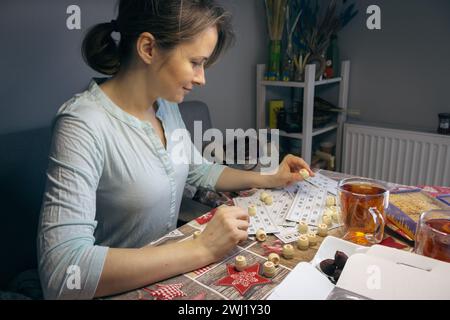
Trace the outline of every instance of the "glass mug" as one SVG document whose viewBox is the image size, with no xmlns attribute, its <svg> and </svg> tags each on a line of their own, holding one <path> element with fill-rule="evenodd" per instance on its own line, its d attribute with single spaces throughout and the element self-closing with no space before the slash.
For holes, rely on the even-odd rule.
<svg viewBox="0 0 450 320">
<path fill-rule="evenodd" d="M 338 185 L 338 205 L 340 208 L 345 231 L 344 239 L 360 245 L 368 246 L 379 243 L 383 240 L 386 217 L 385 211 L 389 205 L 389 191 L 386 185 L 380 181 L 363 178 L 349 178 L 341 181 Z"/>
<path fill-rule="evenodd" d="M 447 262 L 450 262 L 450 210 L 432 210 L 423 213 L 420 217 L 416 230 L 415 245 L 415 253 Z"/>
</svg>

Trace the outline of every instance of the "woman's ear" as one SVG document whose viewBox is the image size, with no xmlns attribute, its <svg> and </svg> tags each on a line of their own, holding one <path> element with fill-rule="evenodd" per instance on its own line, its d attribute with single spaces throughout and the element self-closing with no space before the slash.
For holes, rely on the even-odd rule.
<svg viewBox="0 0 450 320">
<path fill-rule="evenodd" d="M 151 64 L 153 61 L 155 55 L 156 45 L 156 41 L 154 37 L 151 33 L 147 32 L 143 32 L 139 37 L 136 44 L 138 56 L 142 59 L 143 62 L 147 64 Z"/>
</svg>

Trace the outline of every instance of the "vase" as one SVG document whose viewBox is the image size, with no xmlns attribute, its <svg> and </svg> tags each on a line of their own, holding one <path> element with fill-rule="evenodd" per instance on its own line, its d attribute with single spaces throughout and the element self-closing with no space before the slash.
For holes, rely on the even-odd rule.
<svg viewBox="0 0 450 320">
<path fill-rule="evenodd" d="M 327 63 L 331 63 L 332 72 L 331 73 L 330 77 L 338 77 L 340 73 L 340 59 L 339 54 L 338 39 L 336 35 L 332 35 L 331 37 L 330 44 L 328 48 L 326 56 L 327 62 Z"/>
<path fill-rule="evenodd" d="M 270 53 L 269 68 L 267 76 L 268 80 L 272 81 L 276 81 L 280 79 L 280 75 L 281 53 L 281 40 L 271 40 L 270 43 Z"/>
</svg>

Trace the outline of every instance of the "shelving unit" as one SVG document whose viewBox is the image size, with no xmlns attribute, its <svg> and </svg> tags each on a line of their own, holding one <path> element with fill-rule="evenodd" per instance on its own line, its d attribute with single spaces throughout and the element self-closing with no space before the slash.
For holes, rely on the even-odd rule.
<svg viewBox="0 0 450 320">
<path fill-rule="evenodd" d="M 337 130 L 336 157 L 336 167 L 339 171 L 341 165 L 341 161 L 343 126 L 347 118 L 345 112 L 338 115 L 337 123 L 328 125 L 322 128 L 313 129 L 314 99 L 317 86 L 339 83 L 339 98 L 338 107 L 347 110 L 348 104 L 350 61 L 343 61 L 341 65 L 341 77 L 325 80 L 315 81 L 315 73 L 316 75 L 315 65 L 307 65 L 305 71 L 305 82 L 264 81 L 264 75 L 266 70 L 266 66 L 262 64 L 257 66 L 257 117 L 256 121 L 258 130 L 268 128 L 267 110 L 268 110 L 266 95 L 267 87 L 278 87 L 303 88 L 303 133 L 288 133 L 280 130 L 280 136 L 289 138 L 302 140 L 302 157 L 307 163 L 311 163 L 312 153 L 312 139 L 314 137 L 333 130 Z"/>
</svg>

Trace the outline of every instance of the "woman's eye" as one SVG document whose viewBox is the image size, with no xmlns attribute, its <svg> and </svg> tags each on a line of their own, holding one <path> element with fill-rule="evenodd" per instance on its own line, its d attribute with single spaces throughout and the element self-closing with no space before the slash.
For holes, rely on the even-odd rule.
<svg viewBox="0 0 450 320">
<path fill-rule="evenodd" d="M 193 61 L 192 60 L 192 64 L 194 67 L 198 67 L 202 66 L 202 63 L 197 62 Z"/>
</svg>

